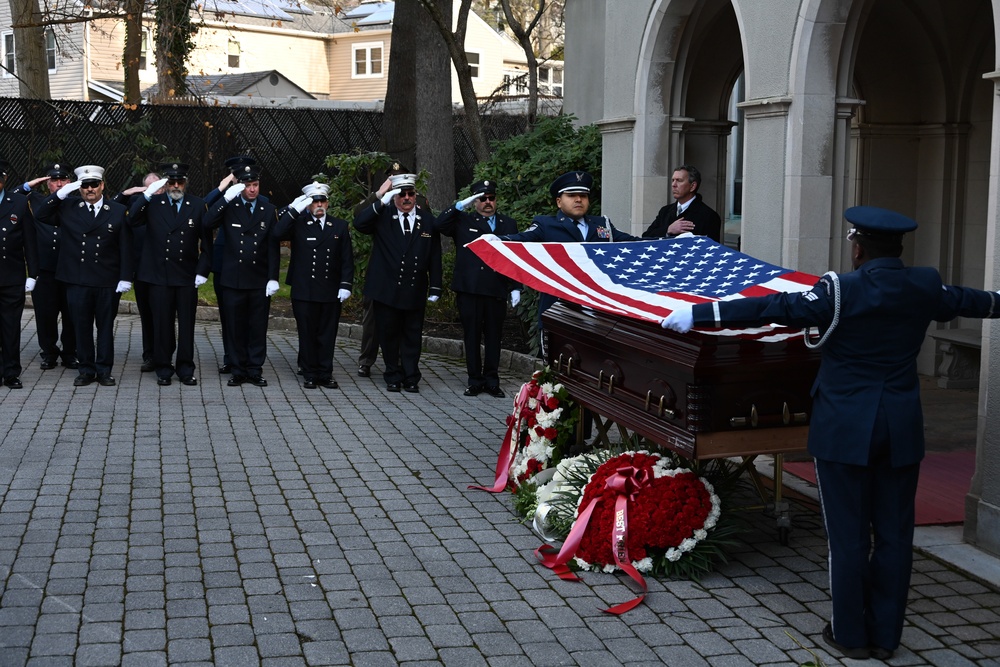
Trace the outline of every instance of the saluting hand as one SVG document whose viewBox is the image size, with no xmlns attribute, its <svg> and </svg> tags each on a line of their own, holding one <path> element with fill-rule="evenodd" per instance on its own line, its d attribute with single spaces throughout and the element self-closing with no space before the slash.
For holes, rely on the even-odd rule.
<svg viewBox="0 0 1000 667">
<path fill-rule="evenodd" d="M 381 203 L 387 206 L 394 196 L 401 192 L 401 188 L 395 188 L 383 194 L 381 198 Z"/>
<path fill-rule="evenodd" d="M 57 196 L 60 200 L 64 200 L 71 193 L 79 190 L 82 184 L 82 180 L 79 180 L 68 183 L 57 190 Z"/>
<path fill-rule="evenodd" d="M 226 202 L 230 202 L 234 199 L 241 193 L 245 190 L 246 185 L 242 183 L 238 183 L 229 187 L 225 192 L 223 196 Z"/>
<path fill-rule="evenodd" d="M 295 199 L 289 204 L 289 208 L 297 213 L 301 213 L 312 200 L 312 196 L 304 194 Z"/>
<path fill-rule="evenodd" d="M 485 193 L 476 193 L 464 199 L 459 201 L 455 203 L 455 208 L 461 211 L 463 210 L 470 204 L 481 197 Z"/>
<path fill-rule="evenodd" d="M 152 183 L 147 187 L 145 189 L 143 194 L 148 201 L 162 189 L 167 184 L 168 178 L 162 178 Z"/>
</svg>

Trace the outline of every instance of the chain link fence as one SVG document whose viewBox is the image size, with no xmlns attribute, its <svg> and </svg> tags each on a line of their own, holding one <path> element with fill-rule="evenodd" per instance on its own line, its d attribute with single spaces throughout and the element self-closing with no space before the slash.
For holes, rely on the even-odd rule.
<svg viewBox="0 0 1000 667">
<path fill-rule="evenodd" d="M 0 155 L 11 163 L 11 178 L 25 180 L 41 175 L 41 166 L 54 161 L 76 166 L 87 164 L 103 165 L 109 190 L 113 191 L 140 184 L 143 174 L 163 160 L 177 160 L 191 165 L 189 186 L 191 193 L 206 194 L 227 174 L 223 161 L 233 155 L 252 154 L 265 169 L 261 189 L 280 205 L 293 199 L 312 175 L 323 170 L 325 157 L 331 154 L 379 150 L 383 112 L 366 110 L 284 109 L 224 106 L 126 105 L 116 103 L 0 98 Z M 472 181 L 475 156 L 460 113 L 454 116 L 455 180 L 460 187 Z M 493 114 L 483 117 L 487 140 L 501 140 L 527 131 L 525 116 Z"/>
</svg>

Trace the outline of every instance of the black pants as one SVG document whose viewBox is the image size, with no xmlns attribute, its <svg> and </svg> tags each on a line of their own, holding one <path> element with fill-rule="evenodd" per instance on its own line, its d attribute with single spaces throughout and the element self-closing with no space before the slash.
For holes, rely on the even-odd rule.
<svg viewBox="0 0 1000 667">
<path fill-rule="evenodd" d="M 133 285 L 136 303 L 140 318 L 142 337 L 142 360 L 147 361 L 153 359 L 154 333 L 155 328 L 152 311 L 151 284 L 143 281 L 135 281 Z"/>
<path fill-rule="evenodd" d="M 77 355 L 79 362 L 79 374 L 99 377 L 110 376 L 114 360 L 114 324 L 120 300 L 120 296 L 114 287 L 93 287 L 74 285 L 67 285 L 67 295 L 70 311 L 70 316 L 77 342 Z M 96 324 L 96 347 L 94 334 Z"/>
<path fill-rule="evenodd" d="M 469 387 L 499 387 L 498 372 L 503 324 L 506 314 L 506 299 L 489 296 L 460 292 L 456 296 L 456 303 L 464 333 L 464 343 Z M 480 353 L 480 341 L 483 342 L 484 354 Z"/>
<path fill-rule="evenodd" d="M 341 310 L 341 301 L 319 302 L 292 299 L 292 307 L 297 327 L 299 346 L 299 360 L 305 380 L 322 381 L 332 379 L 333 358 Z"/>
<path fill-rule="evenodd" d="M 194 354 L 194 331 L 198 295 L 192 279 L 191 284 L 186 286 L 172 286 L 150 285 L 149 294 L 151 299 L 154 334 L 152 357 L 158 378 L 169 378 L 175 373 L 181 378 L 193 376 L 195 371 Z M 176 348 L 176 366 L 170 364 Z"/>
<path fill-rule="evenodd" d="M 379 342 L 376 333 L 375 317 L 373 301 L 367 297 L 363 299 L 362 326 L 362 333 L 359 357 L 358 362 L 360 366 L 372 366 L 377 359 L 379 350 Z"/>
<path fill-rule="evenodd" d="M 418 366 L 421 352 L 422 330 L 425 308 L 425 303 L 421 300 L 419 307 L 412 309 L 399 309 L 380 302 L 374 302 L 375 324 L 385 368 L 383 375 L 386 384 L 401 383 L 407 385 L 416 385 L 422 377 Z"/>
<path fill-rule="evenodd" d="M 2 375 L 3 379 L 18 377 L 21 373 L 20 352 L 20 341 L 21 319 L 25 303 L 25 293 L 22 279 L 18 284 L 0 287 L 0 365 L 2 365 Z"/>
<path fill-rule="evenodd" d="M 264 288 L 240 289 L 224 287 L 222 315 L 224 332 L 228 330 L 232 347 L 229 351 L 233 376 L 258 377 L 262 375 L 262 367 L 266 357 L 266 339 L 270 302 L 270 298 L 266 296 Z"/>
<path fill-rule="evenodd" d="M 76 341 L 73 328 L 70 323 L 68 305 L 66 299 L 66 284 L 55 279 L 54 271 L 40 271 L 32 295 L 32 301 L 35 313 L 36 331 L 43 360 L 55 361 L 61 356 L 64 360 L 76 357 Z M 61 342 L 60 340 L 59 316 L 62 315 Z"/>
<path fill-rule="evenodd" d="M 229 332 L 225 323 L 225 316 L 224 303 L 225 289 L 219 285 L 219 274 L 215 272 L 213 285 L 217 301 L 217 305 L 220 319 L 220 326 L 222 333 L 223 353 L 223 365 L 232 365 L 233 361 L 231 355 L 232 342 L 229 337 Z"/>
</svg>

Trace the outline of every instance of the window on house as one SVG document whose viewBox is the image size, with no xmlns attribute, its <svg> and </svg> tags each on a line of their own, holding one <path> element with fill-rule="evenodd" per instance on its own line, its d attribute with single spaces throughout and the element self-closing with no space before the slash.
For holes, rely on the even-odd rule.
<svg viewBox="0 0 1000 667">
<path fill-rule="evenodd" d="M 139 70 L 146 70 L 148 67 L 149 58 L 148 58 L 150 42 L 150 32 L 144 29 L 141 35 L 141 43 L 139 59 Z"/>
<path fill-rule="evenodd" d="M 47 69 L 51 72 L 56 70 L 56 43 L 54 31 L 50 28 L 45 30 L 45 49 L 46 53 Z"/>
<path fill-rule="evenodd" d="M 230 39 L 228 43 L 228 64 L 229 68 L 240 68 L 240 61 L 241 51 L 240 44 L 237 40 Z"/>
<path fill-rule="evenodd" d="M 479 78 L 480 72 L 480 53 L 467 51 L 466 54 L 470 67 L 471 73 L 471 78 L 475 79 Z"/>
<path fill-rule="evenodd" d="M 366 78 L 381 77 L 383 72 L 383 42 L 376 43 L 364 43 L 353 45 L 353 69 L 352 78 Z"/>
<path fill-rule="evenodd" d="M 2 35 L 2 59 L 4 70 L 1 76 L 6 77 L 13 76 L 16 72 L 15 42 L 13 32 L 4 32 Z"/>
<path fill-rule="evenodd" d="M 563 93 L 563 87 L 562 83 L 563 73 L 562 69 L 553 69 L 552 74 L 552 94 L 558 97 L 562 97 Z"/>
</svg>

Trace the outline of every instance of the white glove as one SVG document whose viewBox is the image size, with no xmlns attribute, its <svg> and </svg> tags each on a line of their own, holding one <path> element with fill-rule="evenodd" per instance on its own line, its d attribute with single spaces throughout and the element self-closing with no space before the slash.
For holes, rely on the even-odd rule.
<svg viewBox="0 0 1000 667">
<path fill-rule="evenodd" d="M 519 303 L 520 299 L 520 290 L 512 290 L 510 294 L 512 307 L 516 307 Z"/>
<path fill-rule="evenodd" d="M 150 184 L 145 190 L 143 194 L 147 201 L 151 199 L 157 192 L 167 184 L 168 179 L 162 178 Z"/>
<path fill-rule="evenodd" d="M 348 299 L 351 295 L 351 290 L 341 289 L 338 292 L 338 300 L 342 303 Z"/>
<path fill-rule="evenodd" d="M 132 283 L 128 281 L 119 281 L 116 288 L 116 292 L 120 294 L 127 292 L 132 289 Z"/>
<path fill-rule="evenodd" d="M 199 287 L 207 282 L 207 277 L 202 276 L 197 274 L 194 281 L 195 288 Z"/>
<path fill-rule="evenodd" d="M 496 241 L 500 239 L 495 234 L 489 233 L 490 234 L 485 234 L 480 237 L 480 238 L 485 240 L 488 241 Z"/>
<path fill-rule="evenodd" d="M 79 180 L 68 183 L 57 190 L 57 196 L 60 200 L 64 200 L 71 193 L 79 190 L 82 184 L 82 180 Z"/>
<path fill-rule="evenodd" d="M 380 202 L 384 205 L 388 205 L 391 201 L 393 197 L 401 192 L 401 188 L 397 188 L 390 190 L 383 195 Z"/>
<path fill-rule="evenodd" d="M 671 329 L 680 333 L 686 333 L 691 330 L 693 323 L 693 314 L 691 305 L 681 305 L 675 309 L 661 322 L 661 326 L 666 329 Z"/>
<path fill-rule="evenodd" d="M 483 193 L 476 193 L 467 198 L 457 202 L 456 201 L 455 208 L 461 211 L 470 204 L 481 197 Z"/>
<path fill-rule="evenodd" d="M 289 208 L 293 210 L 297 213 L 301 213 L 312 201 L 312 196 L 303 194 L 295 199 L 289 204 Z"/>
<path fill-rule="evenodd" d="M 36 284 L 36 279 L 28 277 L 25 282 L 25 292 L 30 293 L 34 288 Z"/>
<path fill-rule="evenodd" d="M 438 301 L 439 297 L 438 295 L 433 295 L 428 297 L 427 301 L 433 303 L 437 301 Z"/>
<path fill-rule="evenodd" d="M 279 289 L 279 283 L 274 280 L 269 280 L 266 285 L 265 292 L 266 297 L 270 297 L 277 293 Z"/>
<path fill-rule="evenodd" d="M 226 202 L 230 202 L 245 190 L 246 185 L 242 183 L 238 183 L 228 187 L 223 196 Z"/>
</svg>

